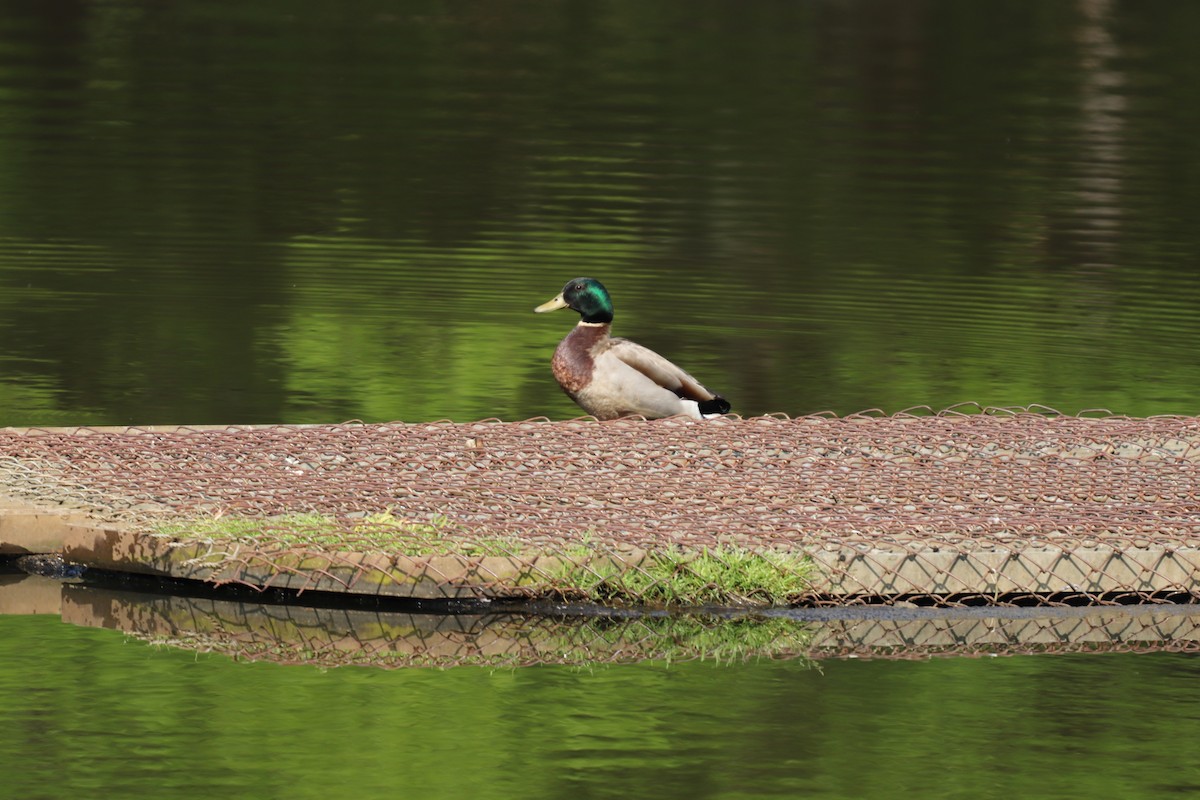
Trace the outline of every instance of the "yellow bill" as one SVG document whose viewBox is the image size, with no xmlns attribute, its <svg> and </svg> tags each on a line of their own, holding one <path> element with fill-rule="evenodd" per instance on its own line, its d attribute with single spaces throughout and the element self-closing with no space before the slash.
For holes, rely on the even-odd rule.
<svg viewBox="0 0 1200 800">
<path fill-rule="evenodd" d="M 568 307 L 567 303 L 564 299 L 561 293 L 551 300 L 538 306 L 534 309 L 535 313 L 541 313 Z"/>
</svg>

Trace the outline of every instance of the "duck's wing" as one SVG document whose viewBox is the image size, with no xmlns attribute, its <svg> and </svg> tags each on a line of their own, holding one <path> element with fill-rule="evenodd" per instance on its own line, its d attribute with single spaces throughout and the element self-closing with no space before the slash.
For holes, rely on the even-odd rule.
<svg viewBox="0 0 1200 800">
<path fill-rule="evenodd" d="M 688 373 L 655 352 L 630 340 L 621 338 L 612 338 L 607 352 L 664 388 L 669 390 L 681 397 L 698 401 L 708 401 L 719 397 L 707 389 Z"/>
</svg>

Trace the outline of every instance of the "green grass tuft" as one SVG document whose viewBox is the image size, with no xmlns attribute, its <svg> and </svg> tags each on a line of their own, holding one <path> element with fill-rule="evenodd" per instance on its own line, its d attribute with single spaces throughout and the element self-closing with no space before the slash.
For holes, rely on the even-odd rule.
<svg viewBox="0 0 1200 800">
<path fill-rule="evenodd" d="M 315 513 L 295 513 L 266 518 L 252 518 L 228 516 L 200 517 L 157 524 L 151 533 L 176 537 L 238 543 L 254 546 L 290 547 L 342 551 L 379 551 L 397 555 L 418 556 L 457 554 L 471 556 L 508 555 L 520 550 L 519 544 L 511 540 L 495 538 L 481 540 L 462 536 L 460 530 L 444 518 L 436 518 L 428 522 L 418 522 L 397 517 L 390 512 L 382 512 L 360 517 L 339 518 Z"/>
<path fill-rule="evenodd" d="M 752 603 L 774 605 L 786 604 L 807 590 L 813 570 L 812 562 L 807 557 L 771 552 L 759 552 L 731 546 L 708 548 L 690 552 L 674 548 L 647 552 L 639 561 L 632 561 L 617 554 L 604 554 L 591 547 L 577 546 L 565 552 L 566 561 L 560 572 L 553 576 L 556 584 L 581 590 L 589 596 L 598 599 L 683 606 L 695 606 Z"/>
<path fill-rule="evenodd" d="M 293 551 L 346 552 L 376 552 L 408 556 L 511 557 L 536 566 L 511 577 L 514 593 L 526 596 L 559 595 L 602 603 L 610 602 L 687 607 L 742 605 L 787 605 L 807 590 L 814 567 L 806 556 L 725 546 L 689 551 L 673 548 L 645 551 L 622 551 L 600 544 L 587 535 L 557 551 L 543 544 L 535 547 L 514 538 L 479 539 L 443 518 L 418 523 L 385 512 L 368 516 L 337 518 L 319 514 L 290 514 L 261 519 L 216 515 L 158 524 L 151 532 L 177 538 L 241 544 L 265 554 Z"/>
</svg>

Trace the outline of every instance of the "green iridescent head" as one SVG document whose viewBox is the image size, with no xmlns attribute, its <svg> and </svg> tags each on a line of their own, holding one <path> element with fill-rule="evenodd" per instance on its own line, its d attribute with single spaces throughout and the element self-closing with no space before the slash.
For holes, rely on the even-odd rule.
<svg viewBox="0 0 1200 800">
<path fill-rule="evenodd" d="M 580 313 L 583 322 L 596 323 L 604 323 L 611 322 L 613 318 L 613 307 L 611 299 L 605 287 L 596 279 L 583 277 L 570 280 L 558 296 L 536 308 L 535 312 L 544 312 L 564 308 L 569 308 Z"/>
</svg>

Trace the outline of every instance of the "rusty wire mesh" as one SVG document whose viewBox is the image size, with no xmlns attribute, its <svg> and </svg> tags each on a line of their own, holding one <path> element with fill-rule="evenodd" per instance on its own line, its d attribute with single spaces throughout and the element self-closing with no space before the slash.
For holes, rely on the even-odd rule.
<svg viewBox="0 0 1200 800">
<path fill-rule="evenodd" d="M 343 519 L 344 549 L 355 549 L 353 517 L 387 509 L 411 521 L 451 520 L 458 543 L 520 541 L 511 557 L 560 553 L 584 540 L 599 553 L 737 547 L 764 553 L 802 553 L 814 559 L 821 577 L 805 602 L 860 602 L 899 597 L 940 603 L 1175 600 L 1197 596 L 1193 577 L 1200 564 L 1200 419 L 1189 417 L 1064 416 L 1045 409 L 985 409 L 966 407 L 934 413 L 688 420 L 546 421 L 407 424 L 146 429 L 0 430 L 0 492 L 89 513 L 104 520 L 134 522 L 189 514 L 269 516 L 291 512 L 316 511 Z M 282 538 L 267 550 L 288 549 Z"/>
</svg>

